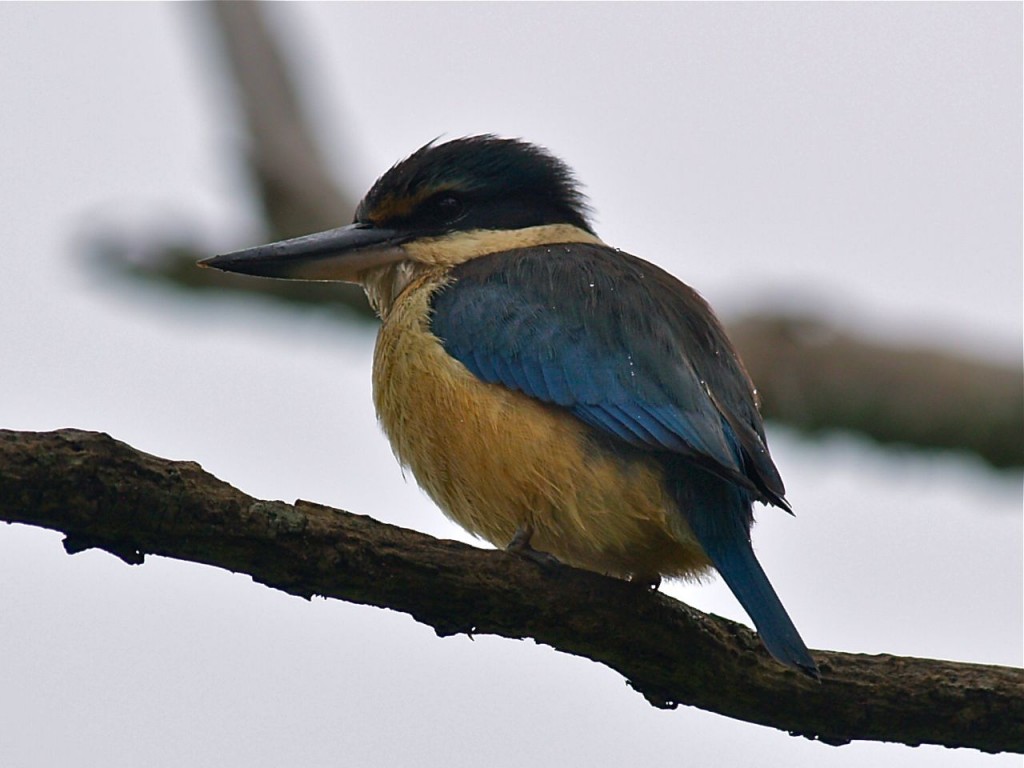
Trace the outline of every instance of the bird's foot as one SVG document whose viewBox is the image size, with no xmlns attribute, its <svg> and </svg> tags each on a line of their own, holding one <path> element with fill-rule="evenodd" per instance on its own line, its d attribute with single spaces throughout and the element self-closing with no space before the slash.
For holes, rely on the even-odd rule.
<svg viewBox="0 0 1024 768">
<path fill-rule="evenodd" d="M 506 551 L 546 568 L 553 568 L 561 565 L 560 561 L 551 554 L 537 550 L 530 543 L 534 531 L 531 524 L 523 524 L 518 527 L 507 547 Z"/>
</svg>

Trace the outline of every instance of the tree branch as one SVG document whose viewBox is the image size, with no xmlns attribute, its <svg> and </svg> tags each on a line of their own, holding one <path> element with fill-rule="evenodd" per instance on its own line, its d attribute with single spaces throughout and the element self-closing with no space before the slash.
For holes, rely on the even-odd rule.
<svg viewBox="0 0 1024 768">
<path fill-rule="evenodd" d="M 307 598 L 315 594 L 402 611 L 435 628 L 440 636 L 465 632 L 534 639 L 559 650 L 601 662 L 622 674 L 650 703 L 661 708 L 685 704 L 836 745 L 859 739 L 975 748 L 986 751 L 1024 751 L 1024 670 L 900 657 L 814 652 L 823 676 L 820 685 L 773 662 L 749 629 L 628 583 L 571 568 L 542 569 L 513 556 L 432 537 L 317 504 L 256 500 L 202 470 L 198 464 L 156 458 L 100 433 L 67 429 L 46 433 L 0 431 L 0 520 L 63 530 L 68 553 L 97 546 L 135 564 L 151 553 L 248 573 L 258 582 Z"/>
</svg>

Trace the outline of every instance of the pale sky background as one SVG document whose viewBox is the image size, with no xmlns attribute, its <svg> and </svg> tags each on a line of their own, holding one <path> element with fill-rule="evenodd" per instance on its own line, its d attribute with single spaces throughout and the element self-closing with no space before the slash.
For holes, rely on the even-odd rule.
<svg viewBox="0 0 1024 768">
<path fill-rule="evenodd" d="M 291 45 L 335 165 L 361 191 L 393 162 L 435 136 L 495 132 L 543 143 L 570 163 L 587 186 L 603 239 L 665 267 L 699 289 L 726 317 L 763 307 L 810 309 L 875 337 L 914 340 L 1020 365 L 1022 300 L 1021 4 L 291 5 L 272 9 Z M 194 299 L 90 272 L 83 265 L 90 236 L 116 230 L 144 244 L 157 233 L 186 232 L 216 251 L 254 244 L 260 235 L 238 167 L 235 111 L 196 8 L 177 5 L 2 5 L 0 13 L 0 428 L 41 430 L 70 426 L 101 430 L 158 456 L 193 460 L 245 491 L 264 498 L 311 499 L 442 536 L 465 539 L 399 471 L 375 423 L 368 389 L 373 331 L 260 301 Z M 213 568 L 155 558 L 133 568 L 102 552 L 65 556 L 57 533 L 0 525 L 0 767 L 58 766 L 718 766 L 1020 766 L 1020 757 L 864 743 L 836 749 L 692 709 L 656 711 L 607 668 L 526 642 L 487 637 L 439 639 L 407 616 L 320 599 L 305 602 Z M 754 535 L 758 554 L 810 647 L 1020 665 L 1022 661 L 1021 474 L 994 472 L 970 457 L 880 448 L 846 435 L 810 441 L 774 424 L 768 433 L 798 517 L 762 508 Z M 726 588 L 671 584 L 667 591 L 704 610 L 747 621 Z"/>
</svg>

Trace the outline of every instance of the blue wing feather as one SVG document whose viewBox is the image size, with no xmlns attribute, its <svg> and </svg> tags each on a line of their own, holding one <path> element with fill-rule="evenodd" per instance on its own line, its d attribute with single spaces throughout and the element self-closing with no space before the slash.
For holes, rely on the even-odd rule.
<svg viewBox="0 0 1024 768">
<path fill-rule="evenodd" d="M 761 427 L 750 384 L 711 312 L 693 291 L 651 265 L 599 246 L 572 245 L 555 253 L 536 248 L 494 254 L 469 261 L 453 269 L 453 280 L 433 298 L 432 328 L 449 352 L 482 380 L 503 385 L 549 403 L 568 408 L 580 419 L 639 448 L 683 453 L 714 473 L 759 492 L 757 496 L 784 505 L 782 484 L 767 453 L 756 449 Z M 739 436 L 733 422 L 749 425 Z"/>
<path fill-rule="evenodd" d="M 474 354 L 471 363 L 466 366 L 471 367 L 481 379 L 492 382 L 501 381 L 503 378 L 503 374 L 500 370 L 499 365 L 500 358 L 495 357 L 485 354 Z"/>
<path fill-rule="evenodd" d="M 570 406 L 574 401 L 572 390 L 561 366 L 554 361 L 549 361 L 542 369 L 545 385 L 551 401 L 560 406 Z"/>
</svg>

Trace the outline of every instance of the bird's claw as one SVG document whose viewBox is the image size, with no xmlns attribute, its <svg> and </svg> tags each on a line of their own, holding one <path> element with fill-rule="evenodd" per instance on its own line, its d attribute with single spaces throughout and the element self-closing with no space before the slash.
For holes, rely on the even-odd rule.
<svg viewBox="0 0 1024 768">
<path fill-rule="evenodd" d="M 506 548 L 506 551 L 545 568 L 553 568 L 563 564 L 551 554 L 537 550 L 530 543 L 533 533 L 533 527 L 527 523 L 519 526 Z"/>
</svg>

